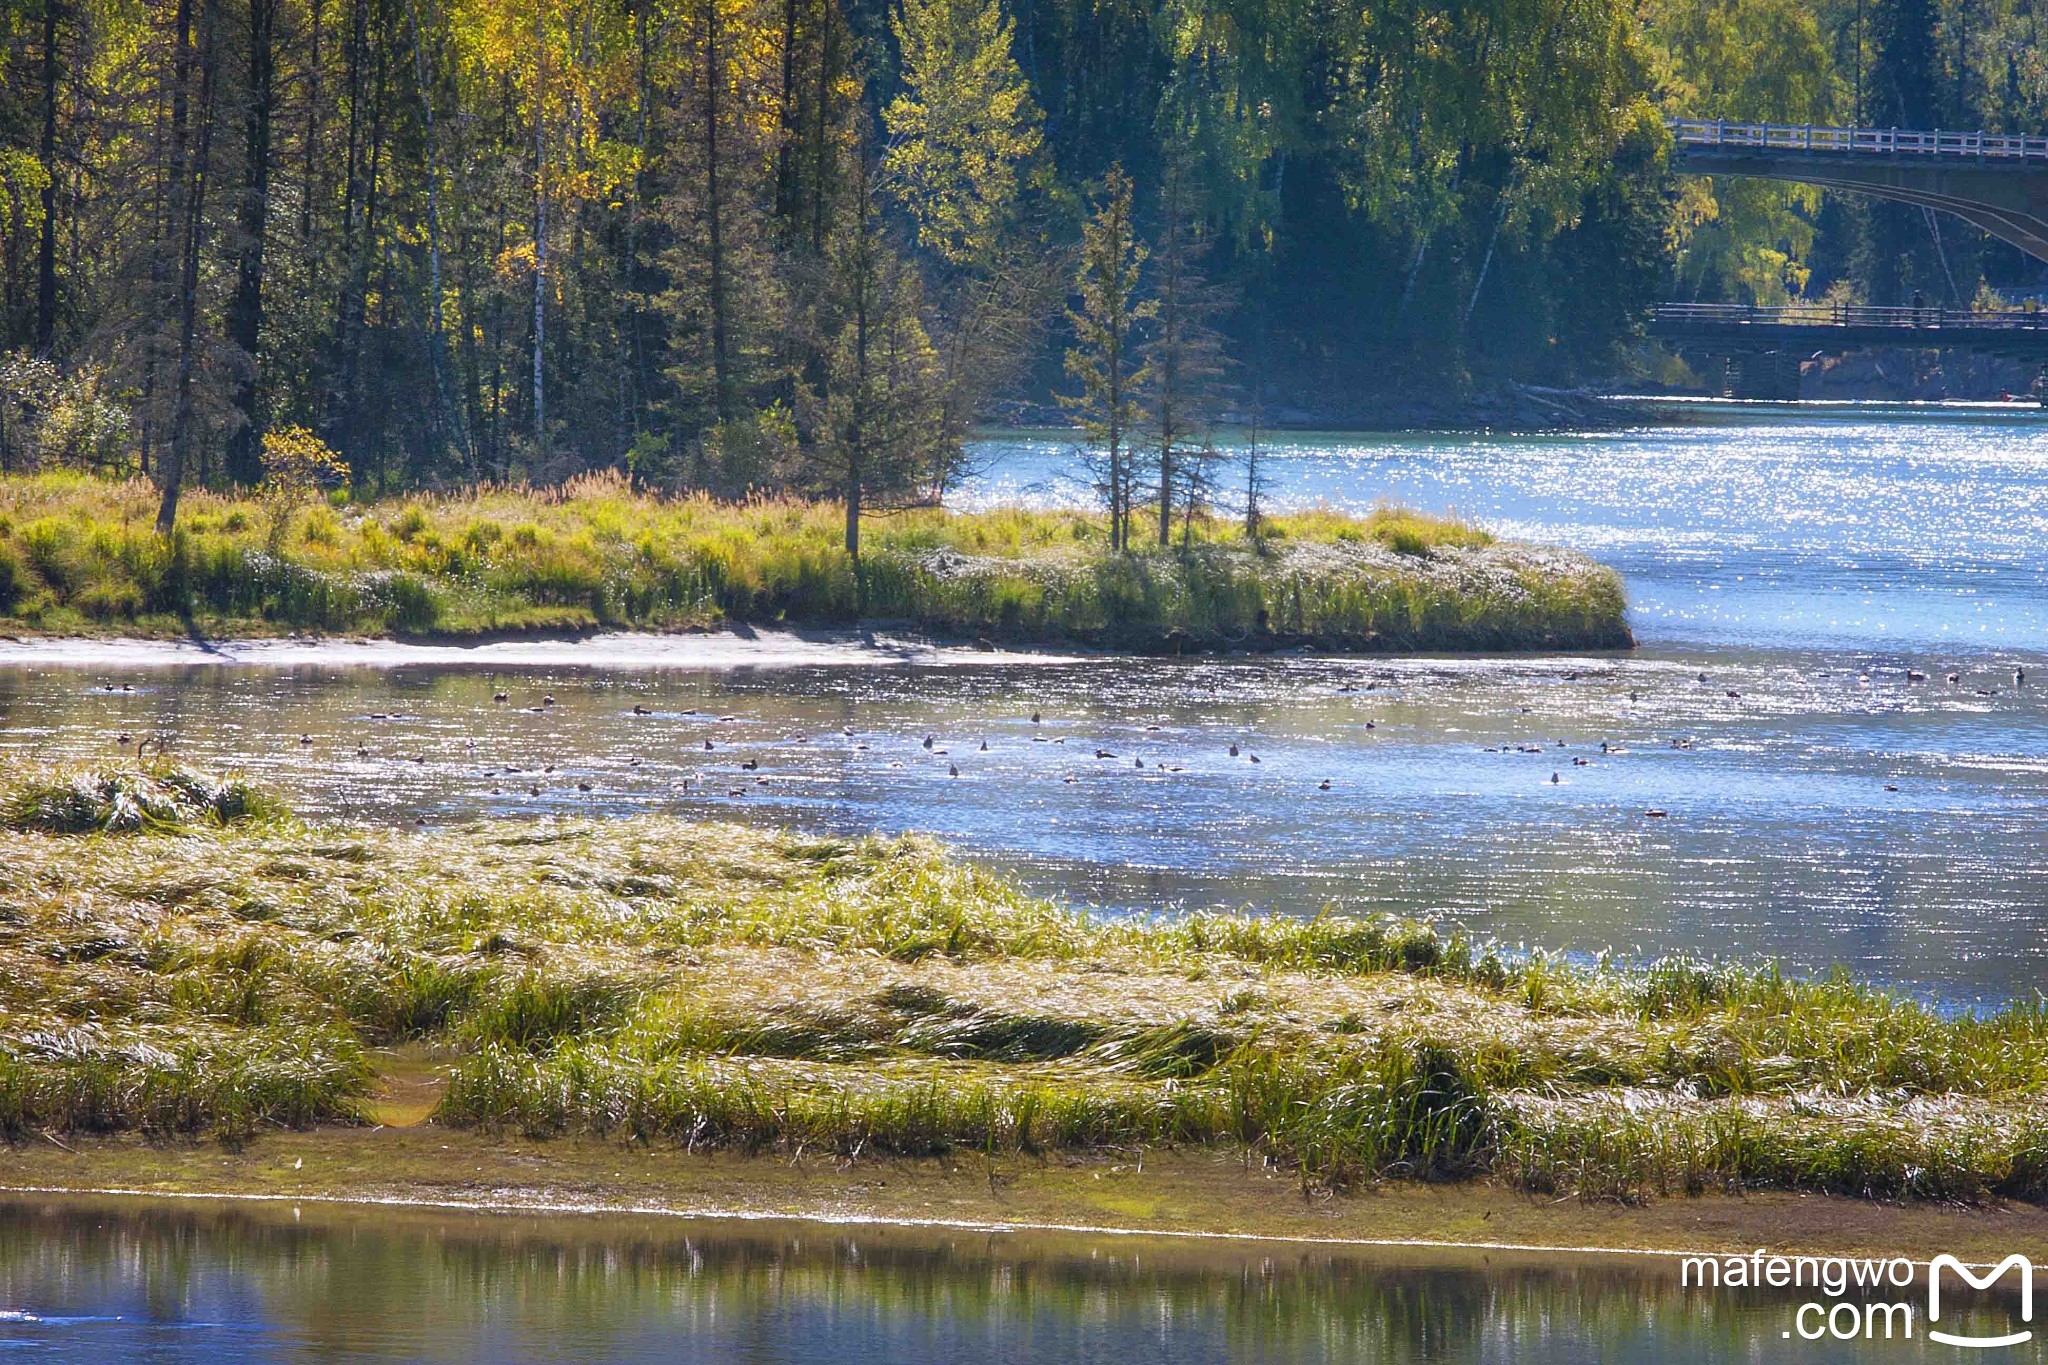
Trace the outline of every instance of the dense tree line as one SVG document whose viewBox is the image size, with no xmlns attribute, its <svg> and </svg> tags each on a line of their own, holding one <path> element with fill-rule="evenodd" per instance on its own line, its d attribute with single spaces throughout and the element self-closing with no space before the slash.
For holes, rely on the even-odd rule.
<svg viewBox="0 0 2048 1365">
<path fill-rule="evenodd" d="M 1311 399 L 1612 373 L 1646 303 L 1672 287 L 1703 297 L 1768 297 L 1821 288 L 1965 293 L 2013 264 L 1958 226 L 1783 188 L 1674 183 L 1659 117 L 1667 111 L 1774 117 L 1865 116 L 1876 122 L 2039 128 L 2043 81 L 2029 0 L 1647 0 L 1641 12 L 1616 0 L 1368 0 L 1359 6 L 1204 0 L 7 0 L 0 12 L 0 461 L 147 470 L 168 489 L 261 478 L 267 433 L 303 428 L 337 451 L 366 491 L 618 467 L 670 487 L 812 489 L 870 507 L 933 498 L 958 472 L 962 439 L 1004 397 L 1078 403 L 1120 535 L 1162 538 L 1211 482 L 1213 421 Z"/>
<path fill-rule="evenodd" d="M 734 492 L 761 486 L 861 487 L 870 503 L 932 496 L 953 476 L 962 437 L 999 397 L 1058 389 L 1086 215 L 1107 181 L 1130 186 L 1129 231 L 1149 244 L 1132 364 L 1168 484 L 1227 368 L 1252 400 L 1419 377 L 1453 386 L 1492 374 L 1560 375 L 1603 362 L 1656 279 L 1663 222 L 1660 140 L 1628 11 L 1608 0 L 1462 5 L 1393 0 L 1359 9 L 1186 0 L 1161 6 L 1045 0 L 457 0 L 8 0 L 0 116 L 0 347 L 9 355 L 0 456 L 148 469 L 169 487 L 260 478 L 264 432 L 302 425 L 335 449 L 368 489 L 623 466 L 649 479 Z"/>
</svg>

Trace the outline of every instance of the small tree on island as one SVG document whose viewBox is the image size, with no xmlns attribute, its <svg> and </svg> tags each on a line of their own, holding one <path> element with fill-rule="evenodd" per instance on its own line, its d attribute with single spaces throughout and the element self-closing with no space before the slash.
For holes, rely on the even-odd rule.
<svg viewBox="0 0 2048 1365">
<path fill-rule="evenodd" d="M 1184 141 L 1170 149 L 1162 183 L 1160 231 L 1152 255 L 1154 297 L 1150 305 L 1154 324 L 1140 351 L 1145 362 L 1144 425 L 1157 465 L 1157 534 L 1160 547 L 1170 544 L 1176 499 L 1184 500 L 1183 538 L 1188 538 L 1194 516 L 1210 485 L 1210 466 L 1216 455 L 1212 429 L 1216 397 L 1229 362 L 1216 321 L 1229 308 L 1229 294 L 1211 282 L 1200 264 L 1211 243 L 1193 211 L 1193 179 Z"/>
<path fill-rule="evenodd" d="M 825 343 L 823 396 L 806 398 L 803 407 L 813 429 L 809 470 L 814 484 L 843 500 L 845 508 L 844 546 L 859 572 L 862 515 L 870 507 L 900 505 L 918 495 L 924 474 L 947 461 L 948 429 L 938 356 L 921 320 L 923 298 L 918 277 L 888 239 L 875 183 L 875 166 L 863 147 L 849 158 L 845 219 L 828 246 L 826 303 L 838 326 Z"/>
<path fill-rule="evenodd" d="M 1062 404 L 1078 412 L 1096 465 L 1097 485 L 1109 509 L 1111 551 L 1129 550 L 1134 486 L 1133 435 L 1139 412 L 1139 396 L 1150 375 L 1137 349 L 1136 325 L 1156 313 L 1156 303 L 1134 301 L 1140 273 L 1147 251 L 1136 239 L 1132 217 L 1132 182 L 1119 166 L 1112 166 L 1104 179 L 1101 205 L 1083 226 L 1082 261 L 1074 284 L 1081 306 L 1067 310 L 1078 344 L 1066 352 L 1065 369 L 1082 387 L 1079 397 L 1061 397 Z"/>
</svg>

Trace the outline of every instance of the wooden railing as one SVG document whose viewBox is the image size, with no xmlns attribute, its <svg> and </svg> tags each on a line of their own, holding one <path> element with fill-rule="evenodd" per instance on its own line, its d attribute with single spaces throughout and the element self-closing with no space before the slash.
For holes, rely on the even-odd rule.
<svg viewBox="0 0 2048 1365">
<path fill-rule="evenodd" d="M 1772 307 L 1735 304 L 1679 303 L 1658 305 L 1653 320 L 1665 325 L 1853 327 L 1876 328 L 1936 328 L 1981 330 L 2048 331 L 2048 311 L 2012 310 L 1971 310 L 1929 306 L 1917 308 L 1801 303 Z"/>
<path fill-rule="evenodd" d="M 1681 145 L 1764 150 L 1970 158 L 1977 159 L 2048 161 L 2048 136 L 1977 132 L 1927 131 L 1757 123 L 1678 118 L 1667 121 L 1675 139 Z"/>
</svg>

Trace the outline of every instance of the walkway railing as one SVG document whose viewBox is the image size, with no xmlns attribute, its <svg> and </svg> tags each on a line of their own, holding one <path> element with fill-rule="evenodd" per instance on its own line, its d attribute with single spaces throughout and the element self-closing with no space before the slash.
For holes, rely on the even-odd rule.
<svg viewBox="0 0 2048 1365">
<path fill-rule="evenodd" d="M 1699 325 L 1722 327 L 1752 325 L 1769 326 L 1968 329 L 1973 330 L 2048 331 L 2048 311 L 2005 310 L 1985 311 L 1928 306 L 1919 308 L 1799 303 L 1778 307 L 1709 303 L 1660 304 L 1654 311 L 1654 323 L 1672 326 Z"/>
<path fill-rule="evenodd" d="M 1666 122 L 1680 145 L 1767 150 L 1894 155 L 1918 155 L 1982 159 L 2048 161 L 2048 136 L 1972 132 L 1928 131 L 1757 123 L 1677 118 Z"/>
</svg>

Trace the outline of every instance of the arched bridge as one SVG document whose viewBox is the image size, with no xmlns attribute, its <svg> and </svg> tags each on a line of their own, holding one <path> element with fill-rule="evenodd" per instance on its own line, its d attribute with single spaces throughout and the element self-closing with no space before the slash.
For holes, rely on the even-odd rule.
<svg viewBox="0 0 2048 1365">
<path fill-rule="evenodd" d="M 1674 169 L 1690 174 L 1750 176 L 1804 183 L 1917 205 L 1951 214 L 2043 261 L 2048 261 L 2048 137 L 1980 132 L 1921 131 L 1676 119 L 1669 122 L 1674 138 Z"/>
</svg>

